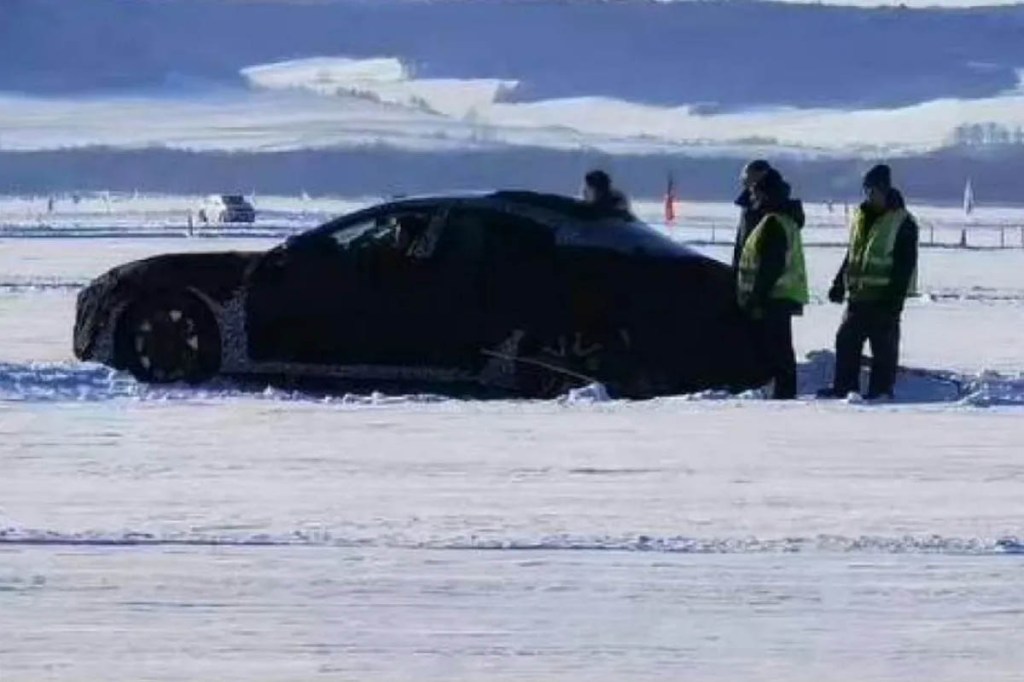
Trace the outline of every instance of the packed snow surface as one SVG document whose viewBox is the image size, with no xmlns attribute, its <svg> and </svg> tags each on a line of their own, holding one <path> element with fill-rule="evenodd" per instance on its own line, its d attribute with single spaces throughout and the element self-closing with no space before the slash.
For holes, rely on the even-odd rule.
<svg viewBox="0 0 1024 682">
<path fill-rule="evenodd" d="M 813 301 L 796 325 L 802 399 L 788 404 L 712 392 L 640 402 L 614 400 L 599 386 L 582 387 L 554 401 L 466 401 L 435 394 L 317 395 L 216 381 L 200 388 L 140 386 L 129 377 L 70 357 L 75 291 L 92 277 L 125 260 L 171 251 L 268 248 L 290 233 L 365 201 L 256 197 L 261 216 L 254 227 L 206 229 L 187 239 L 183 226 L 194 197 L 61 197 L 49 213 L 46 198 L 0 198 L 0 633 L 0 680 L 566 680 L 1018 680 L 1023 666 L 1024 601 L 1019 588 L 1024 546 L 1024 346 L 1024 248 L 923 248 L 922 298 L 909 304 L 904 325 L 904 371 L 894 404 L 814 401 L 809 395 L 830 378 L 832 338 L 842 310 L 823 301 L 840 257 L 842 208 L 809 207 L 808 252 Z M 731 207 L 686 205 L 672 235 L 722 259 L 732 225 Z M 969 224 L 948 209 L 920 207 L 919 213 L 955 245 L 962 229 L 1016 229 L 1013 209 L 981 211 Z"/>
</svg>

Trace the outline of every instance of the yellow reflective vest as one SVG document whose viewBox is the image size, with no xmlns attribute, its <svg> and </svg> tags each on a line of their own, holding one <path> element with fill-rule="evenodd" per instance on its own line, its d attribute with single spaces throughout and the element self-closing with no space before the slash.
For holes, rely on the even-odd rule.
<svg viewBox="0 0 1024 682">
<path fill-rule="evenodd" d="M 858 208 L 852 223 L 847 257 L 846 286 L 851 301 L 878 301 L 888 297 L 893 275 L 895 246 L 900 228 L 911 215 L 903 208 L 887 211 L 869 227 L 863 210 Z M 907 292 L 908 296 L 916 295 L 917 283 L 917 271 L 915 267 Z"/>
<path fill-rule="evenodd" d="M 769 295 L 771 299 L 788 301 L 801 305 L 805 304 L 809 301 L 806 267 L 800 227 L 791 217 L 777 213 L 767 214 L 750 234 L 743 247 L 739 261 L 737 288 L 738 302 L 744 308 L 753 296 L 756 281 L 761 265 L 761 245 L 768 220 L 773 218 L 781 224 L 786 234 L 787 244 L 785 268 Z"/>
</svg>

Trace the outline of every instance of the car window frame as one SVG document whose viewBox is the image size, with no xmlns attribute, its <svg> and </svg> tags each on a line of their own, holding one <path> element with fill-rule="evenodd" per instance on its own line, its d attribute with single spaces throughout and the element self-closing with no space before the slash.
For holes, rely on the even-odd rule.
<svg viewBox="0 0 1024 682">
<path fill-rule="evenodd" d="M 446 226 L 450 225 L 453 217 L 458 216 L 460 212 L 484 214 L 492 214 L 503 217 L 507 222 L 518 221 L 529 225 L 529 227 L 512 229 L 534 230 L 545 235 L 550 241 L 548 245 L 550 251 L 549 256 L 553 256 L 557 253 L 558 247 L 557 230 L 551 225 L 535 216 L 520 210 L 516 210 L 517 206 L 498 203 L 488 203 L 462 202 L 451 206 L 447 212 Z M 495 253 L 491 250 L 495 248 L 492 240 L 485 235 L 482 242 L 482 247 L 477 256 L 479 262 L 484 263 L 493 258 L 502 256 L 500 252 Z M 486 220 L 480 220 L 481 229 L 485 232 L 488 230 Z"/>
<path fill-rule="evenodd" d="M 335 240 L 334 235 L 366 223 L 374 223 L 394 217 L 413 214 L 428 218 L 428 232 L 429 242 L 419 241 L 412 246 L 408 254 L 411 259 L 422 261 L 430 260 L 436 257 L 436 248 L 444 231 L 453 202 L 433 201 L 429 202 L 397 202 L 372 206 L 335 219 L 295 238 L 294 243 L 309 242 L 343 253 L 353 253 L 359 249 L 348 249 Z M 364 231 L 353 239 L 358 239 L 361 235 L 374 229 L 374 225 L 367 225 Z M 428 244 L 429 248 L 424 251 L 423 244 Z"/>
<path fill-rule="evenodd" d="M 332 233 L 367 220 L 374 219 L 377 215 L 403 207 L 411 209 L 432 210 L 440 210 L 447 202 L 432 201 L 430 202 L 393 202 L 382 204 L 377 204 L 349 213 L 334 218 L 318 226 L 290 237 L 277 247 L 287 250 L 317 246 L 330 246 Z"/>
</svg>

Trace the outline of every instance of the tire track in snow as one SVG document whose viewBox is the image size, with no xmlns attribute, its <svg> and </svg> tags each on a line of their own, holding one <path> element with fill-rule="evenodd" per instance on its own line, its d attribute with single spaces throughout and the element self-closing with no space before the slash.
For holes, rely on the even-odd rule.
<svg viewBox="0 0 1024 682">
<path fill-rule="evenodd" d="M 190 532 L 159 534 L 144 532 L 66 532 L 8 527 L 0 529 L 0 545 L 28 547 L 249 547 L 299 547 L 471 551 L 576 551 L 647 552 L 671 554 L 779 554 L 812 553 L 984 555 L 1024 554 L 1024 540 L 1014 537 L 986 538 L 933 535 L 869 536 L 822 535 L 763 539 L 754 537 L 628 536 L 595 536 L 564 534 L 533 537 L 479 537 L 472 535 L 444 537 L 423 540 L 389 537 L 340 537 L 321 529 L 295 531 L 282 534 L 219 535 Z"/>
<path fill-rule="evenodd" d="M 36 279 L 26 278 L 0 281 L 0 294 L 14 294 L 58 292 L 76 293 L 88 284 L 88 280 L 80 279 L 45 278 Z"/>
</svg>

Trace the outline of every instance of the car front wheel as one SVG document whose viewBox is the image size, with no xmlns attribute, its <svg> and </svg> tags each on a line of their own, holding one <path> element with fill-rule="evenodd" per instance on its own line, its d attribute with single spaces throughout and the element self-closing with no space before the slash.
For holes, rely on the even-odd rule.
<svg viewBox="0 0 1024 682">
<path fill-rule="evenodd" d="M 216 322 L 207 307 L 193 297 L 186 295 L 169 295 L 139 301 L 128 308 L 119 327 L 118 342 L 119 363 L 141 381 L 152 383 L 169 383 L 178 382 L 199 383 L 212 377 L 220 367 L 220 340 Z"/>
</svg>

